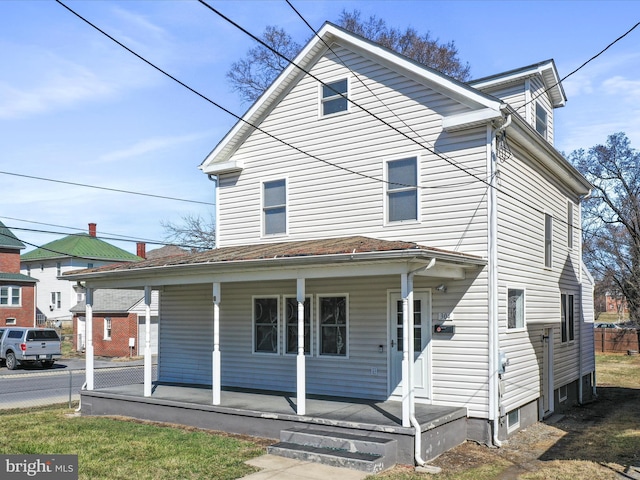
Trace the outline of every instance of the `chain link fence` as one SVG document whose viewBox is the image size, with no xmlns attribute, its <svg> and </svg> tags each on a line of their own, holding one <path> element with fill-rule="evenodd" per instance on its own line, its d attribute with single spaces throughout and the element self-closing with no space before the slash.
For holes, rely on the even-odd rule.
<svg viewBox="0 0 640 480">
<path fill-rule="evenodd" d="M 0 409 L 24 408 L 64 403 L 68 403 L 70 409 L 80 398 L 80 392 L 86 380 L 86 369 L 59 368 L 43 371 L 33 368 L 25 368 L 9 373 L 4 366 L 0 371 Z M 133 365 L 124 363 L 94 369 L 94 390 L 143 383 L 144 379 L 144 366 L 137 364 Z M 152 380 L 157 381 L 157 366 L 155 363 L 152 367 Z"/>
</svg>

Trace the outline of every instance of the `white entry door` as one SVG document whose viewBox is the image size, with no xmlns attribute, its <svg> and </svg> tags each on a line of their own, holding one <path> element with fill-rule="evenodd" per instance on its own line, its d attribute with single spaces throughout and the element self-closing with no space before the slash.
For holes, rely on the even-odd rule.
<svg viewBox="0 0 640 480">
<path fill-rule="evenodd" d="M 415 397 L 420 398 L 429 398 L 430 359 L 431 315 L 430 292 L 414 292 L 414 379 Z M 394 396 L 402 395 L 402 367 L 403 345 L 403 318 L 402 299 L 400 293 L 391 293 L 389 297 L 390 376 L 390 393 Z"/>
</svg>

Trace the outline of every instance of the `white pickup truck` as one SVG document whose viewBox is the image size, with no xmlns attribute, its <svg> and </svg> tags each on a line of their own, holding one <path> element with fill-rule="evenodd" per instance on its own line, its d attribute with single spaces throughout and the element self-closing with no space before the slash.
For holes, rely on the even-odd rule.
<svg viewBox="0 0 640 480">
<path fill-rule="evenodd" d="M 55 360 L 61 356 L 61 341 L 55 329 L 47 328 L 22 327 L 0 327 L 0 362 L 4 361 L 8 369 L 13 370 L 20 364 L 39 364 L 45 368 L 51 368 Z"/>
</svg>

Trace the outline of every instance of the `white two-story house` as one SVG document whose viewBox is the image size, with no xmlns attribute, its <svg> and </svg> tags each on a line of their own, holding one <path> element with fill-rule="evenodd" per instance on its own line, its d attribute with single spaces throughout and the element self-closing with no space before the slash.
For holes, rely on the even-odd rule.
<svg viewBox="0 0 640 480">
<path fill-rule="evenodd" d="M 402 428 L 416 428 L 415 417 L 422 407 L 453 407 L 465 411 L 465 437 L 496 445 L 514 431 L 592 395 L 594 365 L 591 278 L 581 264 L 580 205 L 591 186 L 554 147 L 554 111 L 567 101 L 552 60 L 464 84 L 328 23 L 203 161 L 201 171 L 217 181 L 217 249 L 169 261 L 148 261 L 71 273 L 70 279 L 85 281 L 88 288 L 161 288 L 158 383 L 206 386 L 212 390 L 211 405 L 224 407 L 227 389 L 290 393 L 298 419 L 309 418 L 308 402 L 317 396 L 396 403 Z M 416 439 L 416 459 L 434 457 L 424 429 Z"/>
</svg>

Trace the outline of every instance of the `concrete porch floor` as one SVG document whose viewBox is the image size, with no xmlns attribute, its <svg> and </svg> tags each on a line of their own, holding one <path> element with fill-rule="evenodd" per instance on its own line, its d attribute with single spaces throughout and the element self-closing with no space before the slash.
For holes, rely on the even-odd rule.
<svg viewBox="0 0 640 480">
<path fill-rule="evenodd" d="M 296 395 L 289 393 L 222 389 L 220 406 L 212 406 L 212 389 L 189 386 L 158 384 L 154 386 L 151 397 L 144 397 L 142 383 L 81 392 L 81 413 L 88 415 L 118 415 L 147 420 L 187 425 L 208 429 L 275 439 L 279 438 L 281 430 L 294 427 L 321 427 L 329 430 L 358 432 L 365 435 L 387 436 L 397 438 L 399 446 L 399 460 L 403 463 L 412 463 L 413 440 L 415 429 L 401 426 L 402 406 L 399 401 L 371 401 L 345 398 L 308 396 L 306 403 L 306 416 L 296 415 Z M 416 404 L 416 417 L 421 426 L 423 441 L 436 440 L 439 445 L 426 457 L 433 458 L 452 446 L 444 439 L 449 436 L 456 438 L 455 443 L 460 443 L 466 438 L 466 408 Z"/>
</svg>

